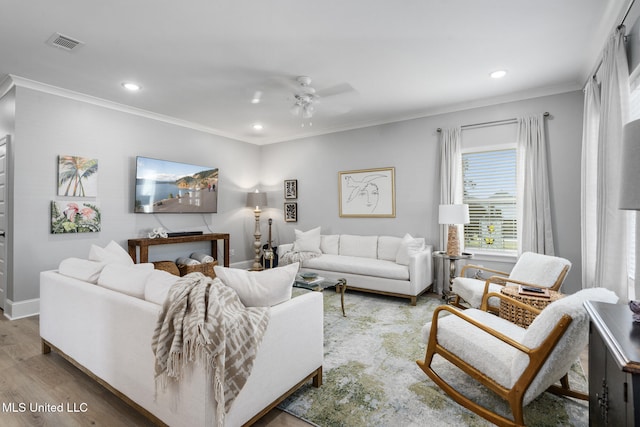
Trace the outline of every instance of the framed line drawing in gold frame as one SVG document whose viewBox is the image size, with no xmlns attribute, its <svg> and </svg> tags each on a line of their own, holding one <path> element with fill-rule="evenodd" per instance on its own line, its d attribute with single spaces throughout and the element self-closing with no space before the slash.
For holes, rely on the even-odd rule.
<svg viewBox="0 0 640 427">
<path fill-rule="evenodd" d="M 362 217 L 395 218 L 395 168 L 391 167 L 382 168 L 346 171 L 339 172 L 339 217 Z"/>
</svg>

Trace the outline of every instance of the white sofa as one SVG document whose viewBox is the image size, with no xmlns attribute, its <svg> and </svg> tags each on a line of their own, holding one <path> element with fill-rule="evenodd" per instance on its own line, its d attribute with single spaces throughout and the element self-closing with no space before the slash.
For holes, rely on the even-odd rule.
<svg viewBox="0 0 640 427">
<path fill-rule="evenodd" d="M 304 232 L 296 231 L 296 242 L 289 244 L 280 244 L 277 251 L 281 260 L 287 252 L 310 253 L 310 257 L 300 257 L 301 272 L 314 272 L 323 277 L 334 279 L 343 278 L 347 280 L 347 289 L 356 290 L 408 298 L 412 305 L 416 305 L 417 297 L 429 289 L 433 282 L 432 257 L 432 245 L 425 245 L 424 238 L 414 238 L 407 234 L 403 238 L 391 236 L 365 236 L 344 234 L 340 235 L 320 235 L 318 228 Z"/>
<path fill-rule="evenodd" d="M 152 335 L 162 306 L 150 301 L 158 298 L 151 275 L 147 283 L 142 285 L 144 296 L 134 296 L 88 281 L 66 276 L 57 271 L 43 271 L 40 276 L 40 331 L 44 353 L 48 353 L 52 348 L 151 419 L 155 423 L 163 423 L 172 426 L 216 426 L 216 410 L 210 374 L 199 364 L 189 364 L 181 381 L 158 393 L 154 401 L 154 356 L 151 349 Z M 272 307 L 268 327 L 258 350 L 250 376 L 225 417 L 225 426 L 239 426 L 252 423 L 309 379 L 317 386 L 321 385 L 323 354 L 323 302 L 321 293 L 312 292 L 294 298 Z M 135 281 L 136 272 L 122 282 L 128 282 L 124 292 L 141 286 Z"/>
</svg>

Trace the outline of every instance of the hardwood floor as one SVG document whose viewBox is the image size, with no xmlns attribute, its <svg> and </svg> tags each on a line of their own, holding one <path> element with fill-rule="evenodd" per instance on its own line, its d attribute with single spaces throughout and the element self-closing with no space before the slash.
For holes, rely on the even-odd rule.
<svg viewBox="0 0 640 427">
<path fill-rule="evenodd" d="M 35 317 L 9 321 L 0 309 L 0 426 L 7 427 L 55 426 L 102 426 L 115 427 L 147 426 L 154 425 L 133 409 L 54 352 L 42 356 L 39 334 L 39 318 Z M 280 410 L 272 410 L 254 425 L 264 427 L 302 427 L 310 425 Z"/>
</svg>

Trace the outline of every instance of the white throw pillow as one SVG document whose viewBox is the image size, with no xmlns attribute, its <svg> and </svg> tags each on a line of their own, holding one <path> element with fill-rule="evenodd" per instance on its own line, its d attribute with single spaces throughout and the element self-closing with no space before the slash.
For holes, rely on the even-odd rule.
<svg viewBox="0 0 640 427">
<path fill-rule="evenodd" d="M 400 244 L 396 257 L 396 263 L 403 265 L 409 265 L 410 259 L 411 256 L 421 251 L 424 247 L 424 238 L 413 238 L 408 232 L 403 238 Z"/>
<path fill-rule="evenodd" d="M 101 272 L 106 265 L 105 263 L 72 257 L 62 260 L 59 265 L 58 272 L 63 275 L 94 284 L 96 284 Z"/>
<path fill-rule="evenodd" d="M 320 233 L 321 231 L 320 227 L 315 228 L 305 232 L 295 229 L 295 233 L 296 241 L 295 239 L 293 250 L 296 252 L 310 252 L 321 253 L 320 247 L 321 237 Z"/>
<path fill-rule="evenodd" d="M 148 277 L 145 284 L 144 293 L 144 299 L 159 305 L 163 305 L 170 288 L 174 284 L 181 278 L 177 276 L 162 270 L 153 270 Z"/>
<path fill-rule="evenodd" d="M 144 298 L 146 282 L 150 274 L 154 271 L 154 267 L 152 263 L 138 264 L 128 267 L 116 263 L 106 265 L 103 269 L 98 280 L 98 285 L 121 293 L 143 299 Z"/>
<path fill-rule="evenodd" d="M 294 280 L 298 271 L 299 264 L 297 262 L 286 266 L 260 271 L 248 271 L 240 269 L 230 268 L 219 266 L 214 267 L 215 274 L 223 283 L 236 291 L 242 303 L 247 307 L 269 307 L 290 300 L 292 292 Z"/>
<path fill-rule="evenodd" d="M 320 249 L 323 254 L 327 254 L 338 255 L 339 247 L 339 235 L 321 235 Z"/>
<path fill-rule="evenodd" d="M 108 245 L 103 248 L 92 244 L 90 249 L 89 256 L 90 260 L 102 262 L 110 264 L 115 263 L 125 266 L 133 266 L 134 264 L 133 260 L 126 250 L 125 250 L 118 244 L 114 241 L 110 241 Z"/>
</svg>

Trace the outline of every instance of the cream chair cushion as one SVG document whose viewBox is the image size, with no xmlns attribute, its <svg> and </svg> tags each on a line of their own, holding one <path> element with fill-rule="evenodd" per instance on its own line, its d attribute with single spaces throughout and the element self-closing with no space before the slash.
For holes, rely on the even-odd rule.
<svg viewBox="0 0 640 427">
<path fill-rule="evenodd" d="M 619 300 L 614 292 L 604 288 L 591 288 L 582 290 L 576 293 L 555 301 L 546 307 L 532 322 L 522 339 L 521 343 L 530 348 L 535 348 L 545 339 L 564 314 L 571 316 L 572 322 L 553 350 L 549 357 L 525 394 L 523 405 L 527 404 L 554 383 L 566 373 L 588 343 L 589 317 L 583 305 L 585 301 L 594 301 L 610 303 L 615 303 Z M 520 353 L 514 358 L 511 375 L 515 378 L 519 377 L 529 363 L 526 355 Z"/>
<path fill-rule="evenodd" d="M 553 286 L 560 275 L 565 266 L 571 266 L 571 262 L 564 258 L 546 255 L 530 252 L 524 252 L 520 257 L 509 275 L 509 278 L 538 285 L 544 287 L 549 287 Z"/>
<path fill-rule="evenodd" d="M 472 307 L 480 308 L 481 304 L 485 285 L 485 280 L 481 280 L 464 277 L 456 277 L 453 282 L 452 287 L 452 292 L 458 295 Z M 489 292 L 494 292 L 499 293 L 502 286 L 494 283 L 490 283 L 489 288 Z M 491 297 L 489 300 L 489 307 L 499 307 L 499 299 L 495 297 Z"/>
</svg>

